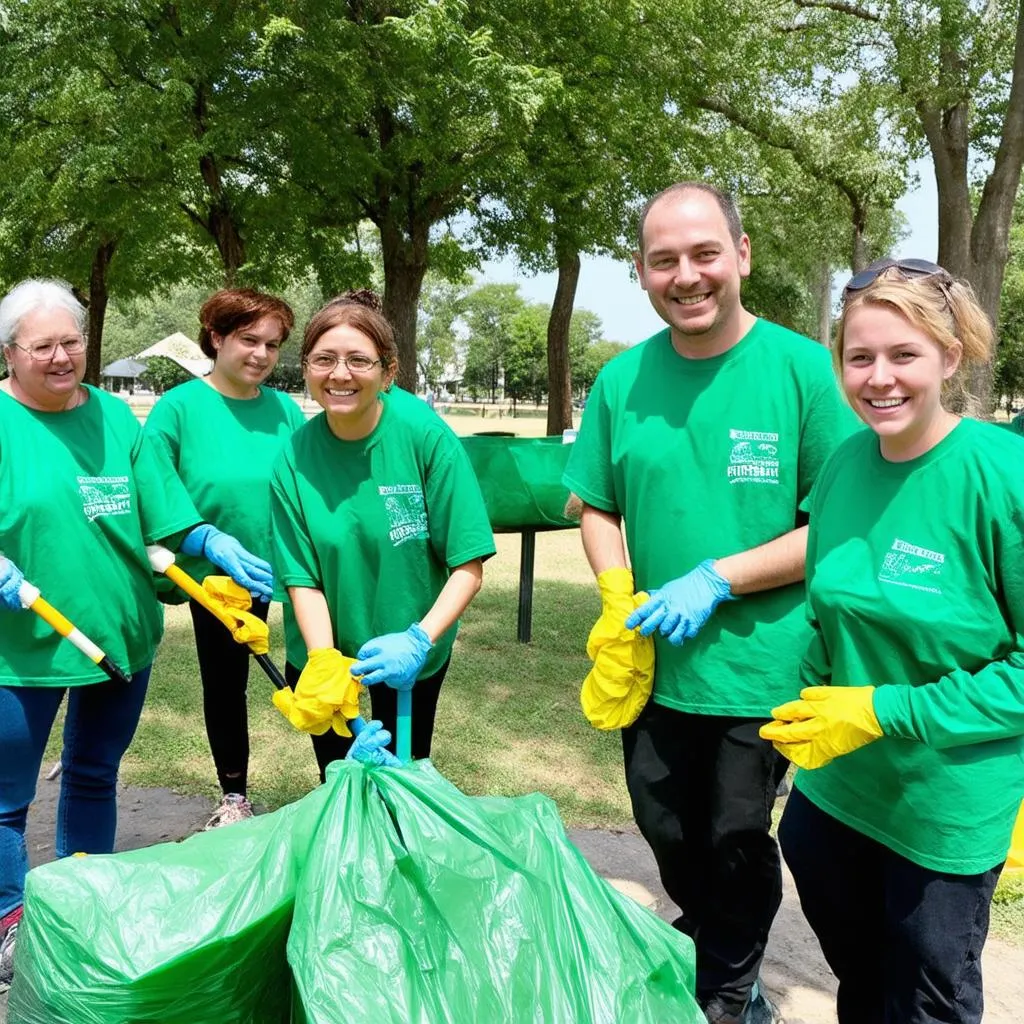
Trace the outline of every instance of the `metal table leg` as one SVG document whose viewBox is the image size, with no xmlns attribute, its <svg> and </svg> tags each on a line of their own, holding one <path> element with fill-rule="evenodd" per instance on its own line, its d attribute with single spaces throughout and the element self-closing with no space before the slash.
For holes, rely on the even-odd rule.
<svg viewBox="0 0 1024 1024">
<path fill-rule="evenodd" d="M 532 635 L 532 613 L 536 531 L 532 529 L 524 529 L 521 533 L 521 550 L 517 638 L 519 642 L 529 643 Z"/>
</svg>

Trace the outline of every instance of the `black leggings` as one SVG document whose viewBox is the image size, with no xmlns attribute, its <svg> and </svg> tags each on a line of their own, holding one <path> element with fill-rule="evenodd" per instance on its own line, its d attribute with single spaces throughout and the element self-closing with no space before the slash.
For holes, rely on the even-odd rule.
<svg viewBox="0 0 1024 1024">
<path fill-rule="evenodd" d="M 413 759 L 429 758 L 430 754 L 439 693 L 450 664 L 450 657 L 435 674 L 418 679 L 413 688 L 411 750 Z M 324 782 L 326 766 L 333 761 L 345 758 L 353 740 L 336 734 L 332 729 L 322 735 L 310 735 L 319 769 L 320 781 Z M 395 737 L 397 720 L 397 691 L 383 683 L 369 687 L 373 718 L 381 721 L 384 727 Z M 302 671 L 289 662 L 285 667 L 286 680 L 294 691 Z"/>
<path fill-rule="evenodd" d="M 222 791 L 246 795 L 249 748 L 246 695 L 250 657 L 249 647 L 236 643 L 228 629 L 213 615 L 195 601 L 189 600 L 189 608 L 192 616 L 203 694 L 203 709 L 208 740 Z M 269 610 L 269 603 L 254 600 L 251 612 L 265 621 Z"/>
</svg>

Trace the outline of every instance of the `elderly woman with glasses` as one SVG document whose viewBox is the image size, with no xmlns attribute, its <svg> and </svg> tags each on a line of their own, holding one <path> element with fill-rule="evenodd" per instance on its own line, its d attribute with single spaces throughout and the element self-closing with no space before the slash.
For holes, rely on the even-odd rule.
<svg viewBox="0 0 1024 1024">
<path fill-rule="evenodd" d="M 482 562 L 496 550 L 476 476 L 457 437 L 423 401 L 392 386 L 399 365 L 393 332 L 373 292 L 350 292 L 326 304 L 306 325 L 301 352 L 308 390 L 323 411 L 287 440 L 273 472 L 271 501 L 277 585 L 287 589 L 301 635 L 288 635 L 286 676 L 300 697 L 313 678 L 348 677 L 346 657 L 358 659 L 350 672 L 370 686 L 374 717 L 393 729 L 397 715 L 396 690 L 413 687 L 412 756 L 429 757 L 438 694 L 448 668 L 459 618 L 482 585 Z M 329 732 L 312 738 L 321 776 L 328 762 L 346 756 L 350 740 Z"/>
<path fill-rule="evenodd" d="M 807 562 L 808 612 L 815 633 L 801 667 L 802 698 L 777 708 L 761 734 L 800 767 L 779 830 L 782 850 L 794 876 L 804 911 L 839 982 L 838 1014 L 841 1024 L 975 1023 L 982 1020 L 981 952 L 987 935 L 990 903 L 1024 790 L 1024 482 L 1008 468 L 1020 463 L 1022 442 L 1003 430 L 966 417 L 973 405 L 962 381 L 967 370 L 989 360 L 993 329 L 968 288 L 934 263 L 885 260 L 854 276 L 845 289 L 843 314 L 833 352 L 836 371 L 848 401 L 867 427 L 839 448 L 820 474 L 812 495 Z"/>
<path fill-rule="evenodd" d="M 66 689 L 69 693 L 63 738 L 61 789 L 57 815 L 56 855 L 112 852 L 116 826 L 116 783 L 119 763 L 136 730 L 163 621 L 145 545 L 158 542 L 193 555 L 203 554 L 254 594 L 271 594 L 271 568 L 201 518 L 163 453 L 151 442 L 124 401 L 82 383 L 85 367 L 84 310 L 62 281 L 31 280 L 20 283 L 0 301 L 0 341 L 9 376 L 0 385 L 0 548 L 6 557 L 0 558 L 0 992 L 10 984 L 27 867 L 24 831 L 47 739 Z M 131 677 L 127 682 L 111 682 L 100 668 L 23 607 L 20 592 L 26 578 Z"/>
</svg>

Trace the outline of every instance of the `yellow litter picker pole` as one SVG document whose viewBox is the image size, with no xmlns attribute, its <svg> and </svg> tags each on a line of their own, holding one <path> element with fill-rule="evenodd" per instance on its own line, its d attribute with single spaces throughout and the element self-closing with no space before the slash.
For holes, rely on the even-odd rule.
<svg viewBox="0 0 1024 1024">
<path fill-rule="evenodd" d="M 25 580 L 19 588 L 18 595 L 24 607 L 31 610 L 105 672 L 112 681 L 126 684 L 130 684 L 130 677 L 118 666 L 91 640 L 86 636 L 69 620 L 42 597 L 39 588 Z"/>
<path fill-rule="evenodd" d="M 148 545 L 146 549 L 150 564 L 154 571 L 165 575 L 189 596 L 224 624 L 229 631 L 233 631 L 236 625 L 236 621 L 215 604 L 201 585 L 175 563 L 175 554 L 161 545 Z M 285 689 L 287 685 L 280 671 L 267 654 L 257 654 L 253 651 L 253 656 L 277 689 Z"/>
</svg>

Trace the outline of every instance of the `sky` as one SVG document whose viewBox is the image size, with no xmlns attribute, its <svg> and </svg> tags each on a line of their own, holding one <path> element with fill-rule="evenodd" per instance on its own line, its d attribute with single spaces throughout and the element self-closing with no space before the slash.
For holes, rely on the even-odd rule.
<svg viewBox="0 0 1024 1024">
<path fill-rule="evenodd" d="M 583 257 L 575 306 L 593 311 L 602 320 L 604 337 L 610 340 L 631 343 L 642 340 L 665 326 L 654 312 L 634 276 L 630 264 L 607 258 Z M 934 176 L 930 161 L 925 159 L 913 166 L 919 184 L 896 204 L 908 220 L 909 235 L 892 253 L 898 257 L 915 257 L 935 260 L 937 255 L 937 201 Z M 529 276 L 521 273 L 511 259 L 485 262 L 480 280 L 488 282 L 517 283 L 526 300 L 550 304 L 554 296 L 556 277 L 554 273 Z M 845 282 L 847 271 L 836 273 L 837 289 Z M 757 240 L 755 236 L 751 241 L 753 260 L 757 259 Z"/>
</svg>

